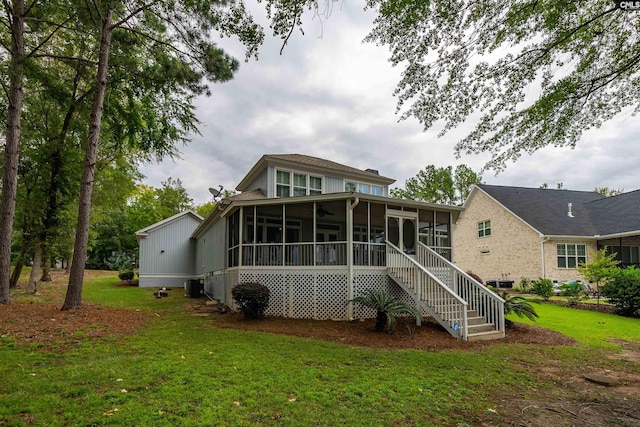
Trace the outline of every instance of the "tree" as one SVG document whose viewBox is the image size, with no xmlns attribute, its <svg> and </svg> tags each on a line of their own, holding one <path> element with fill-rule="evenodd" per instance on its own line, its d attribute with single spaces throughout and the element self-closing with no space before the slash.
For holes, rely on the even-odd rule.
<svg viewBox="0 0 640 427">
<path fill-rule="evenodd" d="M 137 65 L 134 69 L 126 68 L 135 78 L 136 88 L 147 90 L 145 99 L 155 95 L 157 109 L 164 113 L 159 132 L 153 134 L 152 144 L 160 137 L 184 140 L 186 132 L 194 130 L 196 117 L 180 117 L 181 110 L 178 104 L 192 111 L 191 94 L 209 93 L 205 80 L 217 82 L 229 80 L 238 66 L 237 61 L 227 55 L 210 40 L 212 30 L 219 30 L 225 35 L 236 35 L 247 47 L 247 55 L 255 54 L 255 50 L 262 39 L 262 33 L 245 11 L 243 3 L 231 4 L 226 11 L 221 11 L 222 4 L 215 0 L 194 2 L 165 0 L 147 3 L 137 0 L 123 0 L 101 3 L 78 2 L 77 6 L 80 14 L 85 17 L 86 28 L 96 33 L 98 58 L 95 76 L 96 81 L 91 112 L 79 201 L 78 219 L 71 270 L 63 310 L 80 307 L 82 297 L 82 287 L 89 232 L 91 200 L 97 151 L 101 133 L 102 116 L 105 104 L 110 55 L 120 40 L 121 52 L 113 57 L 122 59 L 122 64 Z M 136 62 L 138 58 L 130 54 L 133 47 L 154 54 L 144 57 L 144 61 Z M 147 141 L 139 135 L 133 135 L 134 140 L 148 150 L 155 148 L 143 145 Z"/>
<path fill-rule="evenodd" d="M 617 189 L 606 187 L 595 187 L 594 191 L 603 195 L 607 197 L 611 197 L 619 195 L 624 193 L 624 189 Z"/>
<path fill-rule="evenodd" d="M 515 314 L 521 318 L 525 317 L 532 321 L 536 321 L 539 316 L 532 305 L 522 296 L 515 296 L 505 291 L 503 291 L 500 295 L 505 302 L 504 305 L 504 315 Z M 513 327 L 513 321 L 509 319 L 505 319 L 505 323 L 507 327 Z"/>
<path fill-rule="evenodd" d="M 596 283 L 596 292 L 598 305 L 600 298 L 600 284 L 615 275 L 619 261 L 615 259 L 617 253 L 607 253 L 606 247 L 605 249 L 598 250 L 589 263 L 580 262 L 576 268 L 588 283 Z"/>
<path fill-rule="evenodd" d="M 472 186 L 481 183 L 481 177 L 466 165 L 462 164 L 457 166 L 454 174 L 451 166 L 438 168 L 433 165 L 429 165 L 422 170 L 415 176 L 406 181 L 404 189 L 395 188 L 391 190 L 392 197 L 416 200 L 434 203 L 462 205 L 470 193 Z"/>
<path fill-rule="evenodd" d="M 640 13 L 620 9 L 613 0 L 594 0 L 586 2 L 520 0 L 429 0 L 367 0 L 366 5 L 377 12 L 374 27 L 365 40 L 390 47 L 390 63 L 404 68 L 395 92 L 398 97 L 398 110 L 403 118 L 416 117 L 426 129 L 443 123 L 441 135 L 479 115 L 475 128 L 458 142 L 455 149 L 457 154 L 489 152 L 492 157 L 484 168 L 500 171 L 523 153 L 530 153 L 547 146 L 575 146 L 583 133 L 627 110 L 640 112 L 640 45 L 637 38 Z M 286 41 L 295 27 L 302 25 L 302 12 L 305 8 L 314 11 L 330 10 L 331 1 L 303 0 L 294 1 L 266 0 L 274 32 Z"/>
<path fill-rule="evenodd" d="M 616 269 L 612 279 L 605 283 L 602 287 L 603 296 L 609 299 L 609 302 L 617 307 L 620 313 L 625 316 L 634 316 L 640 309 L 640 270 L 633 266 L 623 269 Z"/>
</svg>

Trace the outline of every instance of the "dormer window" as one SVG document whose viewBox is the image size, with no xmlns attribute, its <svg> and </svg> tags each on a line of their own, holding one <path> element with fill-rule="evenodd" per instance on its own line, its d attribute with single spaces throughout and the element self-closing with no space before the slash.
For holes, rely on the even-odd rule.
<svg viewBox="0 0 640 427">
<path fill-rule="evenodd" d="M 276 170 L 276 197 L 289 197 L 322 194 L 322 177 L 314 176 L 296 172 L 281 170 Z"/>
</svg>

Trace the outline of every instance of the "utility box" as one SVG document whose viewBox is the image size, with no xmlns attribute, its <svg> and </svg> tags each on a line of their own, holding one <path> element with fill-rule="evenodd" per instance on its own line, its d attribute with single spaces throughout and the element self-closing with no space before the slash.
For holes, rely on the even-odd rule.
<svg viewBox="0 0 640 427">
<path fill-rule="evenodd" d="M 192 298 L 197 298 L 201 297 L 204 293 L 204 279 L 193 279 L 185 282 L 185 296 Z"/>
</svg>

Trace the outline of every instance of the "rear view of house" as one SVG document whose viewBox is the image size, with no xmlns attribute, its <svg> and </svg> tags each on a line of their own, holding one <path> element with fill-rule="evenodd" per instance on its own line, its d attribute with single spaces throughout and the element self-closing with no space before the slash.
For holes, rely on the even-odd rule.
<svg viewBox="0 0 640 427">
<path fill-rule="evenodd" d="M 484 339 L 504 336 L 503 300 L 452 265 L 452 224 L 460 213 L 461 208 L 390 198 L 388 186 L 395 180 L 380 175 L 375 169 L 361 170 L 324 159 L 296 154 L 262 156 L 237 187 L 239 194 L 225 199 L 194 229 L 183 247 L 191 253 L 194 264 L 191 278 L 203 279 L 206 294 L 232 306 L 231 289 L 240 282 L 258 282 L 269 287 L 271 296 L 267 314 L 283 317 L 344 320 L 375 316 L 373 312 L 356 307 L 346 302 L 368 289 L 387 291 L 438 320 L 452 335 L 466 339 Z"/>
</svg>

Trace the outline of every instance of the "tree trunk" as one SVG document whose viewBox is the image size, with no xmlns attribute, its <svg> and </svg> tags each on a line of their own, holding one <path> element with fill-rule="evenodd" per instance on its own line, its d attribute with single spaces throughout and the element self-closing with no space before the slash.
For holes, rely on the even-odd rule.
<svg viewBox="0 0 640 427">
<path fill-rule="evenodd" d="M 37 289 L 37 279 L 39 274 L 39 270 L 42 262 L 43 252 L 42 244 L 38 243 L 36 246 L 32 269 L 30 275 L 27 288 L 27 293 L 36 293 Z"/>
<path fill-rule="evenodd" d="M 96 84 L 89 125 L 89 131 L 83 168 L 83 174 L 80 191 L 79 206 L 73 257 L 68 288 L 62 310 L 66 310 L 80 307 L 82 300 L 82 291 L 84 271 L 86 261 L 91 209 L 91 199 L 95 173 L 95 167 L 102 115 L 103 111 L 107 80 L 108 62 L 113 28 L 111 24 L 112 11 L 108 10 L 103 17 L 99 53 L 98 66 L 96 74 Z"/>
<path fill-rule="evenodd" d="M 51 274 L 51 258 L 48 254 L 44 256 L 44 261 L 42 265 L 42 277 L 41 275 L 40 281 L 45 282 L 50 282 L 52 281 Z"/>
<path fill-rule="evenodd" d="M 382 311 L 378 311 L 377 313 L 376 322 L 374 328 L 375 332 L 382 332 L 384 331 L 387 324 L 387 313 Z"/>
<path fill-rule="evenodd" d="M 24 260 L 27 248 L 27 245 L 25 237 L 23 235 L 22 240 L 21 250 L 17 260 L 10 278 L 10 288 L 16 288 L 24 264 Z"/>
<path fill-rule="evenodd" d="M 17 187 L 17 175 L 19 155 L 19 147 L 21 135 L 21 115 L 23 100 L 24 52 L 24 0 L 14 0 L 12 9 L 8 12 L 11 25 L 11 55 L 8 72 L 9 76 L 9 83 L 8 106 L 5 147 L 2 182 L 2 193 L 0 199 L 0 303 L 7 304 L 11 302 L 9 290 L 10 286 L 11 240 L 15 211 Z"/>
</svg>

